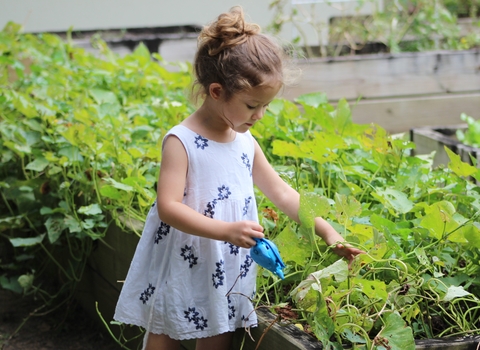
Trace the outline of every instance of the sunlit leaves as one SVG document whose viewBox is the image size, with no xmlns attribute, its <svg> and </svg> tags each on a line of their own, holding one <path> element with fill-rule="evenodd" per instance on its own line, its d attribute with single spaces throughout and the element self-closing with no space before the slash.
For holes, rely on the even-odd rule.
<svg viewBox="0 0 480 350">
<path fill-rule="evenodd" d="M 291 293 L 292 297 L 297 301 L 302 300 L 310 289 L 313 289 L 317 291 L 321 292 L 321 287 L 320 280 L 323 279 L 329 278 L 333 276 L 337 282 L 345 281 L 348 275 L 348 267 L 347 263 L 343 260 L 338 260 L 333 264 L 325 268 L 318 271 L 312 273 L 294 289 Z"/>
<path fill-rule="evenodd" d="M 307 258 L 311 255 L 313 247 L 305 241 L 298 237 L 294 230 L 288 224 L 282 231 L 273 241 L 276 245 L 278 249 L 282 252 L 282 259 L 286 262 L 293 262 L 302 266 L 304 265 Z M 296 244 L 292 244 L 293 241 Z"/>
<path fill-rule="evenodd" d="M 459 155 L 452 152 L 449 148 L 445 146 L 444 148 L 447 154 L 450 159 L 449 168 L 453 171 L 459 176 L 466 177 L 470 176 L 478 172 L 477 168 L 467 163 L 463 162 L 462 161 Z"/>
<path fill-rule="evenodd" d="M 400 191 L 390 188 L 382 189 L 380 188 L 370 194 L 386 207 L 392 215 L 397 216 L 400 214 L 404 214 L 410 211 L 414 206 L 413 202 L 411 202 L 406 194 Z"/>
<path fill-rule="evenodd" d="M 304 225 L 307 227 L 313 227 L 315 223 L 314 222 L 315 217 L 326 217 L 331 209 L 330 201 L 326 197 L 318 195 L 319 194 L 308 192 L 301 192 L 300 201 L 300 205 L 299 216 L 302 223 Z"/>
</svg>

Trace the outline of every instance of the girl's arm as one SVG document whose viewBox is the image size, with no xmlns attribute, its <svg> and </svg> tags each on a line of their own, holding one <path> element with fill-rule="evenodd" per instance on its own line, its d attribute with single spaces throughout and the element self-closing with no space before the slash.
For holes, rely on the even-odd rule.
<svg viewBox="0 0 480 350">
<path fill-rule="evenodd" d="M 299 193 L 288 185 L 276 172 L 269 163 L 259 145 L 255 140 L 255 154 L 253 170 L 253 176 L 255 185 L 271 200 L 273 204 L 293 220 L 300 223 L 298 214 L 300 206 L 300 197 Z M 344 238 L 326 221 L 320 217 L 315 218 L 315 233 L 319 236 L 330 246 L 338 242 L 343 242 Z M 335 253 L 346 258 L 351 261 L 355 255 L 362 253 L 362 251 L 358 249 L 341 244 L 337 244 L 334 249 Z"/>
<path fill-rule="evenodd" d="M 183 198 L 188 167 L 188 161 L 186 152 L 180 140 L 174 136 L 170 136 L 165 140 L 163 148 L 159 179 L 157 189 L 157 207 L 159 216 L 162 221 L 184 232 L 203 237 L 219 240 L 227 241 L 233 244 L 241 247 L 248 248 L 256 244 L 253 238 L 263 238 L 263 228 L 258 223 L 251 221 L 227 222 L 210 218 L 199 213 L 182 203 Z"/>
</svg>

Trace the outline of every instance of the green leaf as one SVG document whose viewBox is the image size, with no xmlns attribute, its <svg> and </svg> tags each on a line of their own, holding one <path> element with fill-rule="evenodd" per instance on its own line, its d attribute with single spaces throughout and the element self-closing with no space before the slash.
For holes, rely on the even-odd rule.
<svg viewBox="0 0 480 350">
<path fill-rule="evenodd" d="M 298 145 L 288 142 L 280 140 L 274 140 L 272 143 L 272 153 L 280 157 L 284 157 L 303 158 L 308 156 L 308 153 L 304 152 Z"/>
<path fill-rule="evenodd" d="M 82 228 L 80 222 L 75 218 L 69 215 L 66 215 L 64 222 L 67 227 L 71 233 L 81 232 L 82 230 Z"/>
<path fill-rule="evenodd" d="M 316 92 L 314 93 L 305 94 L 301 95 L 295 99 L 295 102 L 299 103 L 303 105 L 310 106 L 316 108 L 323 104 L 329 103 L 327 97 L 325 93 L 320 93 Z"/>
<path fill-rule="evenodd" d="M 58 240 L 66 226 L 64 222 L 64 219 L 60 217 L 49 217 L 45 223 L 45 225 L 47 229 L 48 236 L 50 243 L 54 243 Z"/>
<path fill-rule="evenodd" d="M 79 213 L 87 215 L 95 215 L 103 213 L 100 207 L 97 203 L 95 203 L 88 206 L 81 206 L 78 210 Z"/>
<path fill-rule="evenodd" d="M 115 180 L 111 178 L 107 178 L 103 179 L 107 182 L 109 182 L 114 188 L 128 192 L 130 192 L 134 191 L 134 188 L 131 186 L 118 182 Z"/>
<path fill-rule="evenodd" d="M 297 236 L 294 230 L 288 224 L 282 231 L 273 241 L 276 245 L 279 250 L 282 257 L 285 262 L 292 261 L 299 265 L 304 266 L 306 258 L 310 256 L 311 252 L 314 247 L 303 240 Z M 296 244 L 292 244 L 293 241 Z"/>
<path fill-rule="evenodd" d="M 113 92 L 101 89 L 95 88 L 96 89 L 91 89 L 89 90 L 89 94 L 93 97 L 97 104 L 102 104 L 106 103 L 117 104 L 119 103 L 117 97 Z"/>
<path fill-rule="evenodd" d="M 140 57 L 146 60 L 150 61 L 150 56 L 151 56 L 150 52 L 146 46 L 143 42 L 141 42 L 134 51 L 133 54 L 136 57 L 140 58 Z"/>
<path fill-rule="evenodd" d="M 42 156 L 41 158 L 37 158 L 31 162 L 27 164 L 25 168 L 29 170 L 31 170 L 39 172 L 43 171 L 49 164 L 50 162 L 44 158 Z"/>
<path fill-rule="evenodd" d="M 316 336 L 320 341 L 325 349 L 341 349 L 344 347 L 337 347 L 338 343 L 331 342 L 330 338 L 331 338 L 335 331 L 335 325 L 330 314 L 325 300 L 322 294 L 319 292 L 317 300 L 317 309 L 314 314 L 313 330 Z"/>
<path fill-rule="evenodd" d="M 376 344 L 385 344 L 385 348 L 393 349 L 398 350 L 415 350 L 415 343 L 412 331 L 410 327 L 407 327 L 405 322 L 397 312 L 393 312 L 388 314 L 388 315 L 384 321 L 385 325 L 376 336 L 375 339 Z"/>
<path fill-rule="evenodd" d="M 359 215 L 362 211 L 361 203 L 356 200 L 353 196 L 347 196 L 342 194 L 336 193 L 335 196 L 335 209 L 337 221 L 341 224 L 346 224 L 348 220 L 354 217 Z"/>
<path fill-rule="evenodd" d="M 325 218 L 330 213 L 331 207 L 328 198 L 315 193 L 302 191 L 300 193 L 300 205 L 299 216 L 301 223 L 307 227 L 315 227 L 314 218 L 319 217 Z"/>
<path fill-rule="evenodd" d="M 470 229 L 465 232 L 465 237 L 470 244 L 474 247 L 476 248 L 480 248 L 480 233 L 479 229 L 475 226 L 473 225 L 469 225 L 469 227 Z"/>
<path fill-rule="evenodd" d="M 106 185 L 100 188 L 100 194 L 105 197 L 118 200 L 125 196 L 115 187 L 108 185 Z"/>
<path fill-rule="evenodd" d="M 376 189 L 375 192 L 372 192 L 372 196 L 374 197 L 386 206 L 386 207 L 392 215 L 398 216 L 398 214 L 404 214 L 409 212 L 414 206 L 413 202 L 410 200 L 406 194 L 400 191 L 390 188 L 386 188 L 384 189 Z"/>
<path fill-rule="evenodd" d="M 20 295 L 23 291 L 23 289 L 18 282 L 18 278 L 14 277 L 6 277 L 5 275 L 1 275 L 0 278 L 0 286 L 4 289 L 6 289 L 14 292 Z"/>
<path fill-rule="evenodd" d="M 78 147 L 72 146 L 66 146 L 68 147 L 61 148 L 58 152 L 59 155 L 62 155 L 66 157 L 72 162 L 81 162 L 83 161 L 83 157 Z"/>
<path fill-rule="evenodd" d="M 447 154 L 450 159 L 450 163 L 448 165 L 449 168 L 455 173 L 459 176 L 466 177 L 470 176 L 476 173 L 477 173 L 478 169 L 475 167 L 469 164 L 462 161 L 459 155 L 456 154 L 447 147 L 445 145 L 444 148 Z"/>
<path fill-rule="evenodd" d="M 26 247 L 36 245 L 42 242 L 44 237 L 45 237 L 45 233 L 35 237 L 25 238 L 10 238 L 9 240 L 14 247 Z"/>
<path fill-rule="evenodd" d="M 455 209 L 452 203 L 447 201 L 443 201 L 434 203 L 430 206 L 425 209 L 425 217 L 421 220 L 420 225 L 425 228 L 429 230 L 433 237 L 437 239 L 441 239 L 449 233 L 457 229 L 459 225 L 453 217 Z"/>
<path fill-rule="evenodd" d="M 369 299 L 373 300 L 380 299 L 384 302 L 388 299 L 388 294 L 385 283 L 382 281 L 368 280 L 361 278 L 354 278 L 351 283 L 369 298 Z"/>
<path fill-rule="evenodd" d="M 467 291 L 462 287 L 464 286 L 449 286 L 447 290 L 447 292 L 443 299 L 443 301 L 447 302 L 452 300 L 456 298 L 463 297 L 469 295 L 471 295 L 471 293 Z"/>
<path fill-rule="evenodd" d="M 23 288 L 24 291 L 28 291 L 31 287 L 33 284 L 34 279 L 34 275 L 32 274 L 25 274 L 20 276 L 19 275 L 17 282 L 18 280 L 19 285 Z"/>
<path fill-rule="evenodd" d="M 297 302 L 303 299 L 308 291 L 312 288 L 321 291 L 321 286 L 319 283 L 319 279 L 325 279 L 329 278 L 333 276 L 337 282 L 342 282 L 346 280 L 348 276 L 348 265 L 346 261 L 342 260 L 337 260 L 337 261 L 325 268 L 310 274 L 307 278 L 298 285 L 291 293 L 291 295 L 295 300 Z"/>
</svg>

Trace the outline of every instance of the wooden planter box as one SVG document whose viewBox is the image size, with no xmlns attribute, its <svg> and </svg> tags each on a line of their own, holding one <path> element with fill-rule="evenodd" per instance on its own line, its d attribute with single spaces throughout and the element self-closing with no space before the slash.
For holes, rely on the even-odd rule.
<svg viewBox="0 0 480 350">
<path fill-rule="evenodd" d="M 282 97 L 293 99 L 304 93 L 325 92 L 330 102 L 334 102 L 342 98 L 347 99 L 351 105 L 353 122 L 361 124 L 376 123 L 392 133 L 406 132 L 413 128 L 432 125 L 451 125 L 459 123 L 461 112 L 479 118 L 480 104 L 480 49 L 464 51 L 438 51 L 391 54 L 373 54 L 312 59 L 297 62 L 303 73 L 297 85 L 286 89 Z"/>
<path fill-rule="evenodd" d="M 114 311 L 122 285 L 120 281 L 125 278 L 139 238 L 133 231 L 141 232 L 143 224 L 130 220 L 126 225 L 126 231 L 114 225 L 110 227 L 104 240 L 106 244 L 99 242 L 89 259 L 85 275 L 79 286 L 77 298 L 82 306 L 86 309 L 92 319 L 101 327 L 105 327 L 97 313 L 96 305 L 107 323 L 112 320 Z M 291 350 L 306 350 L 323 349 L 322 345 L 313 337 L 302 331 L 290 323 L 274 322 L 277 317 L 264 307 L 257 310 L 259 323 L 258 327 L 251 328 L 250 332 L 252 340 L 245 330 L 239 329 L 235 335 L 232 350 L 240 349 L 243 343 L 243 350 L 270 350 L 274 349 Z M 480 343 L 480 336 L 450 340 L 444 339 L 420 340 L 416 342 L 416 349 L 448 350 L 477 350 Z M 195 350 L 195 341 L 186 341 L 181 344 L 185 350 Z M 137 327 L 127 328 L 126 336 L 130 337 L 139 334 Z M 141 342 L 141 337 L 126 345 L 135 350 Z M 112 331 L 117 327 L 113 326 Z"/>
<path fill-rule="evenodd" d="M 296 85 L 286 88 L 281 97 L 292 100 L 302 94 L 320 92 L 324 92 L 332 104 L 344 97 L 348 100 L 352 108 L 352 118 L 355 123 L 363 124 L 376 123 L 392 133 L 406 132 L 413 128 L 434 125 L 453 125 L 459 122 L 461 112 L 477 118 L 480 107 L 480 49 L 460 51 L 438 51 L 368 54 L 298 60 L 296 64 L 303 74 Z M 89 48 L 92 35 L 98 32 L 114 50 L 125 48 L 129 51 L 141 42 L 145 43 L 151 52 L 158 52 L 162 42 L 168 41 L 168 55 L 170 61 L 179 60 L 193 61 L 193 57 L 196 50 L 196 38 L 199 28 L 193 25 L 189 26 L 143 28 L 73 32 L 74 44 Z M 61 36 L 65 37 L 65 33 L 57 32 Z"/>
<path fill-rule="evenodd" d="M 445 166 L 450 162 L 448 155 L 445 150 L 445 146 L 460 156 L 461 160 L 472 165 L 472 161 L 471 157 L 479 159 L 480 153 L 480 149 L 463 144 L 456 137 L 456 130 L 465 130 L 468 126 L 465 124 L 456 124 L 458 125 L 431 127 L 414 128 L 410 130 L 410 140 L 414 142 L 417 148 L 411 152 L 415 155 L 429 154 L 435 150 L 434 162 L 433 165 L 434 167 L 442 165 Z"/>
</svg>

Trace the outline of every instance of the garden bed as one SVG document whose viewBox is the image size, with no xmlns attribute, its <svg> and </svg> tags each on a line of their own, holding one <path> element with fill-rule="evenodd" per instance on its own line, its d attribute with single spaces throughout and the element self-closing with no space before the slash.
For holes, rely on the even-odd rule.
<svg viewBox="0 0 480 350">
<path fill-rule="evenodd" d="M 134 220 L 127 220 L 125 224 L 125 229 L 112 225 L 105 238 L 105 244 L 100 244 L 92 254 L 87 264 L 88 268 L 80 285 L 78 297 L 80 303 L 87 311 L 90 317 L 95 320 L 99 326 L 103 326 L 96 307 L 107 322 L 112 319 L 115 307 L 121 289 L 122 281 L 126 275 L 139 238 L 134 232 L 140 232 L 143 224 Z M 232 349 L 253 350 L 269 350 L 273 349 L 292 350 L 312 350 L 323 349 L 322 344 L 314 337 L 295 326 L 292 322 L 274 314 L 267 307 L 260 307 L 257 311 L 259 325 L 247 331 L 240 329 L 236 332 Z M 416 349 L 447 350 L 477 350 L 480 345 L 480 335 L 470 337 L 415 340 Z M 195 350 L 195 340 L 182 342 L 183 349 L 190 350 Z M 133 337 L 138 334 L 138 330 L 128 329 L 127 336 Z M 141 339 L 141 337 L 128 344 L 132 349 L 136 347 Z M 114 334 L 118 335 L 118 329 L 112 328 Z"/>
<path fill-rule="evenodd" d="M 435 151 L 433 166 L 446 165 L 451 161 L 445 150 L 445 146 L 460 156 L 461 160 L 472 165 L 472 157 L 477 159 L 480 154 L 480 149 L 466 145 L 458 140 L 456 136 L 456 130 L 465 130 L 468 126 L 465 124 L 456 124 L 458 125 L 446 126 L 428 127 L 414 128 L 410 130 L 410 140 L 416 144 L 416 148 L 412 151 L 414 155 L 430 154 L 431 152 Z"/>
<path fill-rule="evenodd" d="M 352 117 L 354 122 L 359 124 L 376 123 L 392 133 L 405 132 L 412 128 L 434 125 L 441 121 L 443 126 L 457 124 L 461 113 L 475 115 L 480 107 L 480 49 L 464 51 L 439 51 L 391 54 L 387 53 L 311 59 L 297 62 L 303 73 L 299 84 L 286 89 L 283 97 L 293 99 L 303 94 L 321 91 L 325 93 L 330 101 L 337 101 L 343 97 L 352 104 Z"/>
</svg>

